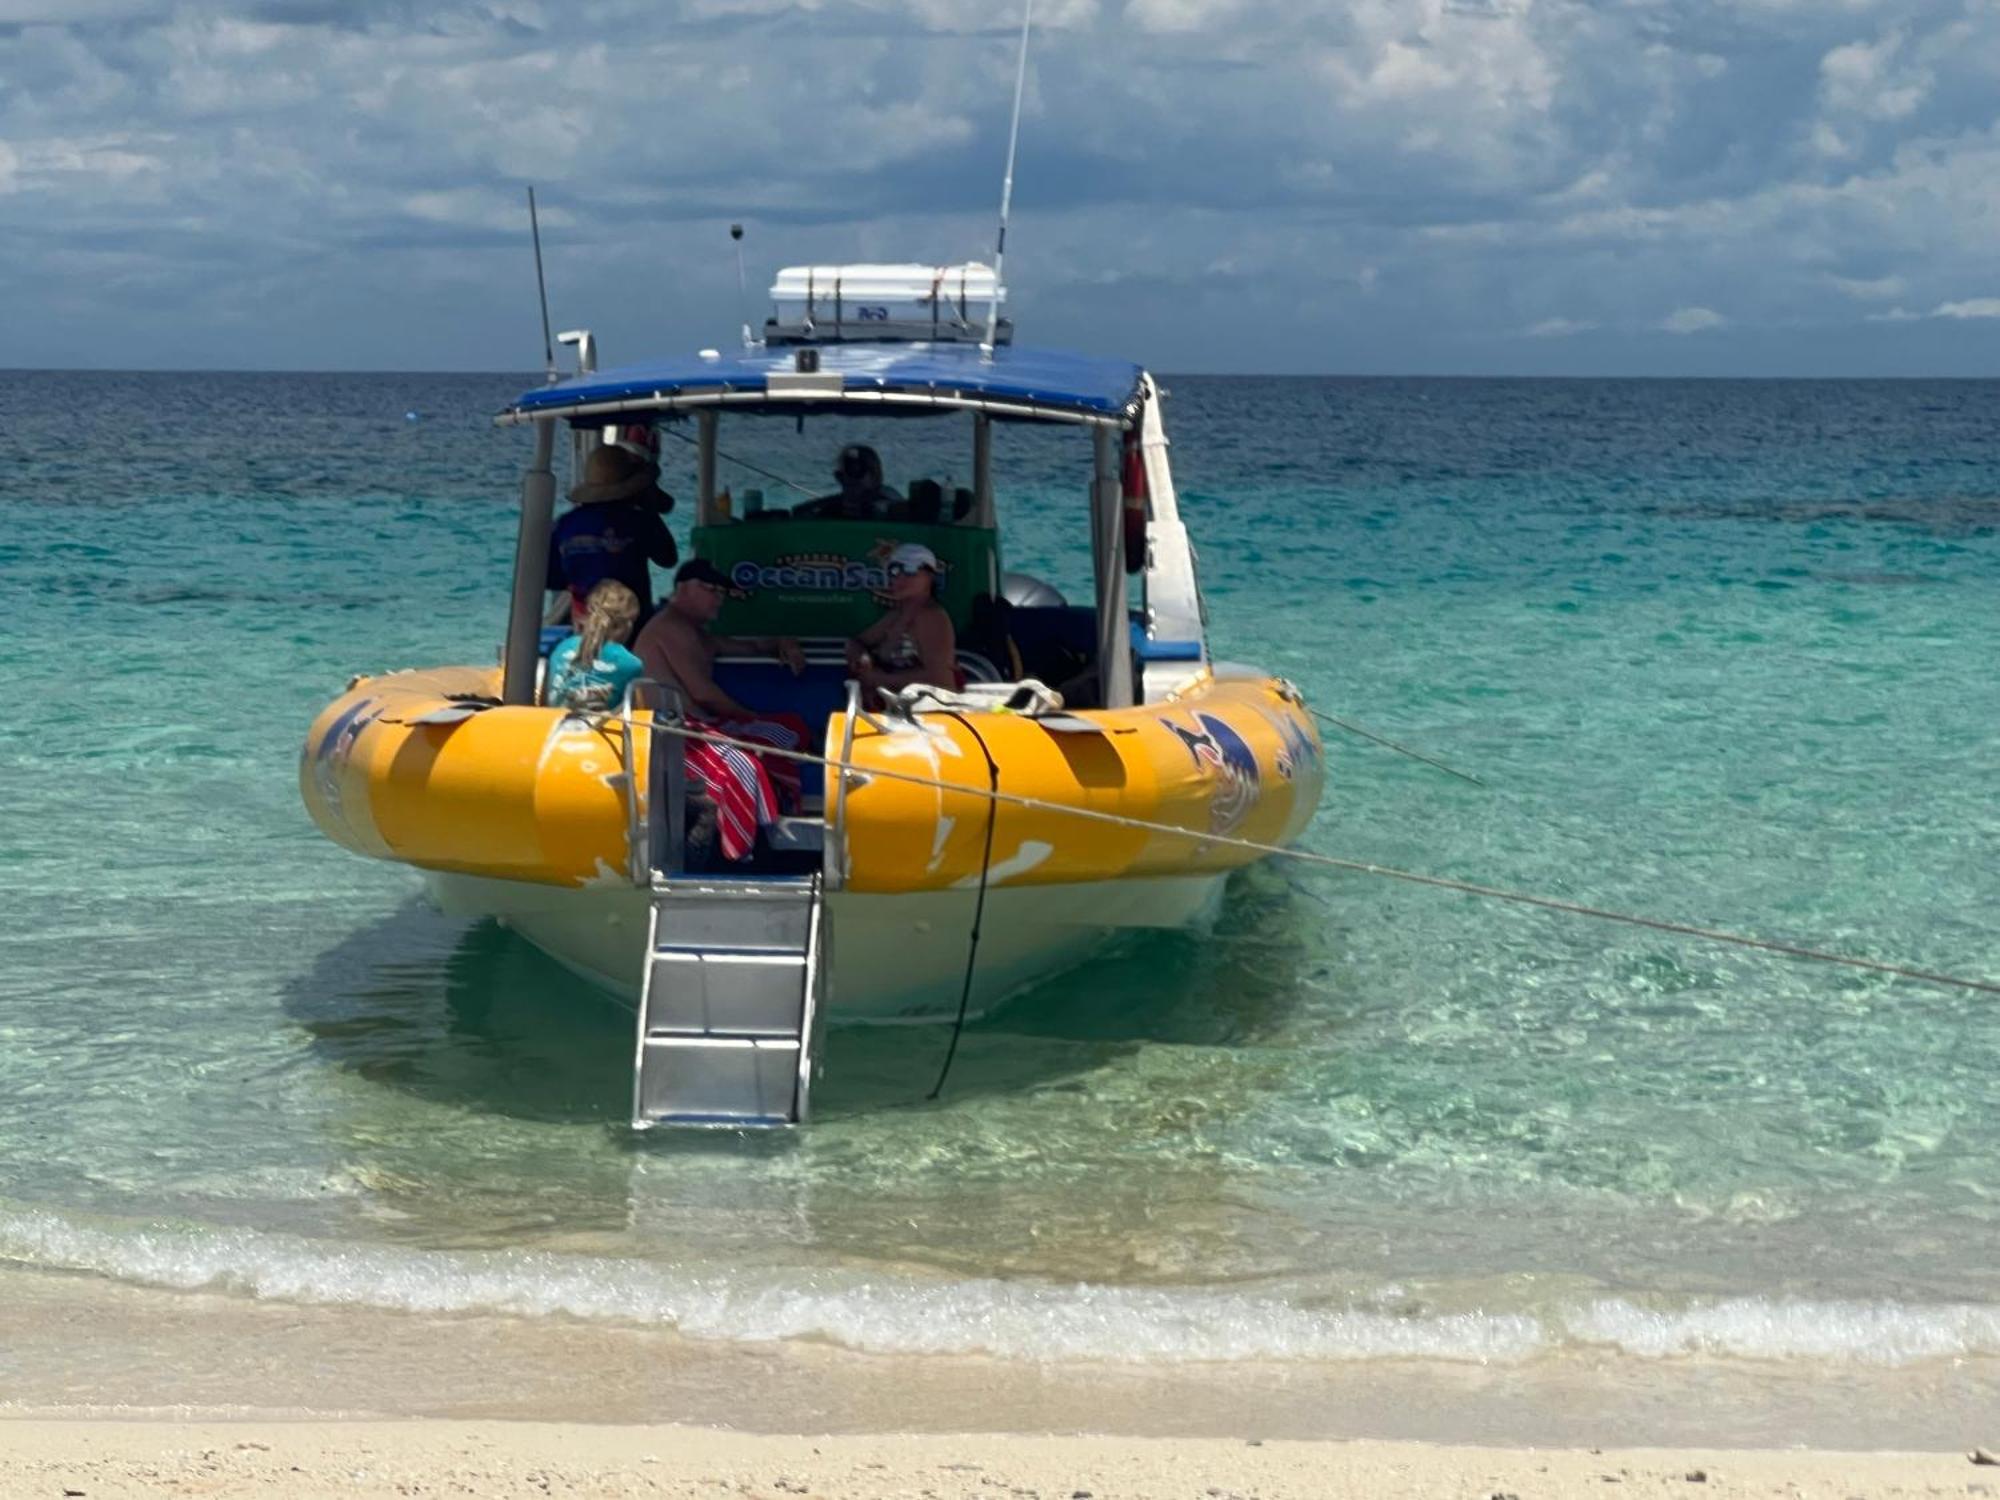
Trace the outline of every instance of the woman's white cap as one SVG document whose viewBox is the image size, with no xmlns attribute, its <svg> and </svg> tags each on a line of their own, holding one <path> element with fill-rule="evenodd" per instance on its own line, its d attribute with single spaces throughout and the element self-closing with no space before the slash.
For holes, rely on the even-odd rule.
<svg viewBox="0 0 2000 1500">
<path fill-rule="evenodd" d="M 887 566 L 901 568 L 906 571 L 913 572 L 919 569 L 927 569 L 936 574 L 942 572 L 941 564 L 931 549 L 922 543 L 907 542 L 899 545 L 893 550 L 887 560 Z"/>
</svg>

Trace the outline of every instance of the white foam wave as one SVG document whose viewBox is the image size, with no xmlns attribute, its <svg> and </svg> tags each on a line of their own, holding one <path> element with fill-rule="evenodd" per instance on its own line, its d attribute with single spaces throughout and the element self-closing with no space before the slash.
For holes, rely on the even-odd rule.
<svg viewBox="0 0 2000 1500">
<path fill-rule="evenodd" d="M 0 1258 L 169 1288 L 229 1290 L 288 1302 L 365 1305 L 426 1312 L 482 1311 L 666 1325 L 695 1337 L 742 1342 L 814 1337 L 871 1352 L 984 1353 L 1010 1358 L 1155 1362 L 1406 1357 L 1490 1361 L 1518 1360 L 1536 1352 L 1542 1332 L 1533 1318 L 1475 1313 L 1422 1319 L 1364 1310 L 1308 1311 L 1276 1299 L 1229 1294 L 976 1279 L 940 1282 L 839 1271 L 699 1271 L 611 1259 L 532 1252 L 450 1253 L 349 1246 L 245 1230 L 106 1229 L 39 1212 L 0 1213 Z"/>
<path fill-rule="evenodd" d="M 1907 1305 L 1881 1302 L 1732 1298 L 1681 1309 L 1650 1309 L 1623 1299 L 1605 1299 L 1566 1316 L 1569 1334 L 1586 1342 L 1610 1344 L 1628 1353 L 1656 1359 L 1691 1354 L 1716 1354 L 1755 1359 L 1797 1358 L 1902 1365 L 1929 1359 L 2000 1354 L 2000 1308 L 1962 1304 Z"/>
<path fill-rule="evenodd" d="M 1662 1359 L 1700 1354 L 1899 1365 L 1939 1357 L 2000 1354 L 2000 1308 L 1732 1299 L 1675 1310 L 1649 1309 L 1619 1298 L 1592 1302 L 1542 1318 L 1526 1312 L 1401 1315 L 1364 1308 L 1317 1309 L 1250 1294 L 973 1278 L 943 1282 L 846 1270 L 694 1268 L 544 1252 L 440 1252 L 357 1246 L 241 1229 L 103 1227 L 37 1211 L 0 1212 L 0 1259 L 160 1287 L 230 1291 L 268 1300 L 427 1312 L 482 1312 L 667 1326 L 696 1338 L 742 1342 L 813 1339 L 878 1353 L 984 1354 L 1013 1359 L 1165 1363 L 1258 1360 L 1354 1361 L 1394 1357 L 1511 1364 L 1575 1343 L 1608 1345 L 1635 1357 Z"/>
</svg>

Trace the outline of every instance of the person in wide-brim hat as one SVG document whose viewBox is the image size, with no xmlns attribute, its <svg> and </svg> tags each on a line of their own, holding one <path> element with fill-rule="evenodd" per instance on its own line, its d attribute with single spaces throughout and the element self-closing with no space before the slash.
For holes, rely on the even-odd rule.
<svg viewBox="0 0 2000 1500">
<path fill-rule="evenodd" d="M 673 498 L 658 487 L 659 465 L 624 448 L 607 444 L 590 452 L 581 479 L 569 492 L 576 505 L 555 523 L 550 540 L 547 588 L 570 592 L 572 619 L 581 624 L 591 590 L 607 578 L 622 583 L 638 599 L 642 618 L 652 610 L 654 596 L 648 564 L 672 568 L 678 561 L 678 548 L 662 517 L 673 508 Z"/>
<path fill-rule="evenodd" d="M 652 501 L 652 508 L 663 513 L 673 507 L 672 497 L 659 488 L 660 466 L 616 444 L 603 444 L 593 450 L 586 461 L 583 479 L 570 489 L 569 498 L 577 504 L 593 504 L 634 499 Z"/>
</svg>

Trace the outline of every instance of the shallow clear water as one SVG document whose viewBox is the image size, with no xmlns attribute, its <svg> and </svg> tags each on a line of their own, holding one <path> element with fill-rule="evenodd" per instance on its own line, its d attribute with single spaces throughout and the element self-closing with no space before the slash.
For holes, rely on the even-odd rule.
<svg viewBox="0 0 2000 1500">
<path fill-rule="evenodd" d="M 0 375 L 0 581 L 11 601 L 0 693 L 0 1259 L 295 1300 L 668 1322 L 703 1338 L 820 1337 L 863 1348 L 1142 1359 L 1520 1358 L 1576 1346 L 1892 1363 L 2000 1346 L 2000 1010 L 1987 998 L 1300 866 L 1239 876 L 1215 932 L 1146 938 L 1050 983 L 968 1036 L 942 1102 L 925 1105 L 944 1033 L 836 1032 L 818 1124 L 785 1139 L 630 1140 L 623 1132 L 630 1020 L 508 934 L 429 913 L 412 874 L 329 846 L 299 807 L 294 760 L 309 718 L 357 670 L 493 658 L 503 619 L 523 437 L 486 419 L 522 382 L 504 377 Z M 1294 677 L 1317 705 L 1478 773 L 1483 789 L 1329 732 L 1331 786 L 1306 848 L 1992 979 L 2000 975 L 2000 451 L 1995 384 L 1175 380 L 1169 413 L 1178 481 L 1202 554 L 1217 651 Z M 1081 438 L 1004 432 L 1009 563 L 1084 591 Z M 842 429 L 734 423 L 724 441 L 818 489 Z M 893 477 L 964 465 L 955 430 L 916 422 L 876 428 Z"/>
</svg>

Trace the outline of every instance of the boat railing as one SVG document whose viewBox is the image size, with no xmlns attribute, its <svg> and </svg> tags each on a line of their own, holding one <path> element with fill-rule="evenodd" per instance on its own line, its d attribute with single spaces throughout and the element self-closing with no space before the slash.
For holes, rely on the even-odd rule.
<svg viewBox="0 0 2000 1500">
<path fill-rule="evenodd" d="M 635 753 L 634 693 L 629 688 L 620 704 L 619 713 L 628 856 L 628 877 L 635 886 L 649 883 L 649 873 L 644 867 L 645 841 L 641 834 L 645 819 L 642 812 Z"/>
<path fill-rule="evenodd" d="M 842 740 L 834 764 L 828 768 L 833 783 L 827 800 L 825 873 L 828 889 L 837 889 L 843 887 L 849 866 L 845 810 L 850 774 L 845 768 L 850 765 L 856 726 L 861 716 L 861 685 L 856 679 L 847 680 Z"/>
<path fill-rule="evenodd" d="M 682 735 L 663 731 L 686 726 L 684 700 L 677 686 L 653 679 L 640 679 L 632 684 L 621 707 L 622 748 L 626 770 L 628 843 L 631 878 L 636 885 L 650 885 L 656 873 L 673 875 L 685 873 L 686 810 L 687 796 L 686 741 Z M 643 802 L 634 751 L 640 732 L 650 737 Z M 635 709 L 650 709 L 653 717 L 643 725 L 633 717 Z"/>
<path fill-rule="evenodd" d="M 635 885 L 650 886 L 657 876 L 685 875 L 688 784 L 686 736 L 675 731 L 688 728 L 685 700 L 677 686 L 654 679 L 639 679 L 632 684 L 620 706 L 618 719 L 626 789 L 625 799 L 629 877 Z M 848 679 L 841 737 L 828 767 L 829 780 L 822 809 L 824 885 L 830 890 L 842 886 L 849 868 L 846 804 L 852 773 L 842 769 L 851 763 L 857 725 L 865 723 L 886 734 L 888 726 L 863 708 L 860 682 Z M 649 743 L 644 779 L 638 771 L 636 749 L 643 736 Z M 639 710 L 651 710 L 650 721 L 636 717 Z"/>
</svg>

